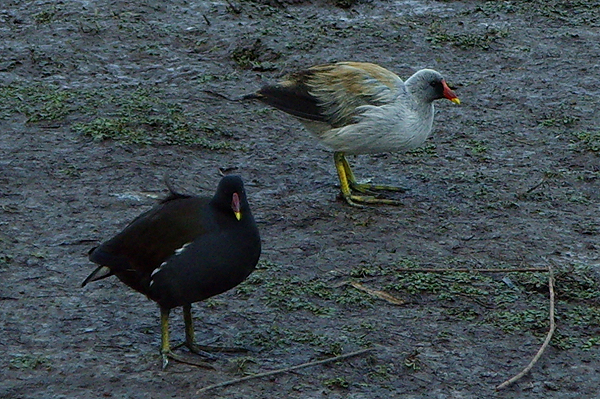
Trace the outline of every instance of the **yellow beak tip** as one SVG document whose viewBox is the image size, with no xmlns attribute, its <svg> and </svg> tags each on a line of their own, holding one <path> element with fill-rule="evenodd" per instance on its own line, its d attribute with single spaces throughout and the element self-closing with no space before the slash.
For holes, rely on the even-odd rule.
<svg viewBox="0 0 600 399">
<path fill-rule="evenodd" d="M 460 104 L 461 103 L 459 98 L 458 99 L 457 97 L 452 99 L 450 100 L 456 104 Z"/>
<path fill-rule="evenodd" d="M 235 216 L 238 221 L 241 220 L 242 216 L 241 212 L 234 212 Z"/>
</svg>

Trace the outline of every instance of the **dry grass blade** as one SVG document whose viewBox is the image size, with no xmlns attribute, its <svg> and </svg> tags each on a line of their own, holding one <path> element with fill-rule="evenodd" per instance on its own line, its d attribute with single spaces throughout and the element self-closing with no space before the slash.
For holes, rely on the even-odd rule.
<svg viewBox="0 0 600 399">
<path fill-rule="evenodd" d="M 471 272 L 486 273 L 505 273 L 512 272 L 510 273 L 519 272 L 546 272 L 549 270 L 546 268 L 515 268 L 511 269 L 495 268 L 490 269 L 476 268 L 395 268 L 394 271 L 399 272 L 427 273 L 449 273 L 460 272 L 467 273 Z"/>
<path fill-rule="evenodd" d="M 386 301 L 392 304 L 397 305 L 402 305 L 406 303 L 406 301 L 397 298 L 387 293 L 382 291 L 369 288 L 357 282 L 348 282 L 351 286 L 357 289 L 365 292 L 371 295 Z"/>
<path fill-rule="evenodd" d="M 530 363 L 518 374 L 506 381 L 496 387 L 496 391 L 508 387 L 528 373 L 537 362 L 549 344 L 555 331 L 555 308 L 554 279 L 551 265 L 548 266 L 549 278 L 549 297 L 550 301 L 549 306 L 550 329 L 542 345 Z"/>
</svg>

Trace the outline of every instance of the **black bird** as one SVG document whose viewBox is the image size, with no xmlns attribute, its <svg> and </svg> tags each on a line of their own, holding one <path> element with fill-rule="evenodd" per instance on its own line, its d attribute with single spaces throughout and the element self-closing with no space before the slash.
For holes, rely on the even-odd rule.
<svg viewBox="0 0 600 399">
<path fill-rule="evenodd" d="M 170 194 L 157 205 L 136 218 L 120 233 L 89 252 L 89 259 L 99 265 L 84 281 L 82 285 L 114 275 L 131 288 L 144 294 L 159 305 L 161 314 L 161 349 L 163 369 L 167 366 L 169 358 L 189 364 L 170 349 L 168 320 L 171 308 L 182 306 L 186 333 L 185 345 L 194 353 L 203 354 L 203 347 L 196 344 L 191 313 L 191 304 L 230 290 L 242 282 L 255 268 L 261 252 L 261 243 L 259 232 L 249 206 L 242 179 L 237 176 L 226 176 L 220 182 L 213 198 L 179 194 L 169 186 Z"/>
</svg>

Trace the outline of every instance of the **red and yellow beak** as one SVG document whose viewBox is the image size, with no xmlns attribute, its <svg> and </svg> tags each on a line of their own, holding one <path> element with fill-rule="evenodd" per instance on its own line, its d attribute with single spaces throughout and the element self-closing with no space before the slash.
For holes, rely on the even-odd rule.
<svg viewBox="0 0 600 399">
<path fill-rule="evenodd" d="M 446 80 L 442 80 L 443 89 L 443 96 L 453 102 L 457 104 L 461 104 L 459 99 L 456 95 L 449 87 L 445 81 Z"/>
<path fill-rule="evenodd" d="M 231 206 L 235 216 L 238 221 L 241 220 L 242 215 L 241 210 L 239 196 L 237 193 L 233 193 Z"/>
</svg>

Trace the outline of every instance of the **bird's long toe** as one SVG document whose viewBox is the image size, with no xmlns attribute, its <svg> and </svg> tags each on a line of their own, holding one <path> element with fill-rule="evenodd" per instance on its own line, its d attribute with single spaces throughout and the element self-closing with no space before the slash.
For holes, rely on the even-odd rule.
<svg viewBox="0 0 600 399">
<path fill-rule="evenodd" d="M 209 360 L 216 360 L 220 357 L 210 352 L 219 352 L 219 350 L 214 347 L 204 346 L 193 343 L 188 343 L 184 341 L 174 346 L 173 345 L 173 350 L 180 348 L 184 346 L 192 353 L 205 358 Z"/>
<path fill-rule="evenodd" d="M 400 206 L 404 204 L 400 201 L 374 197 L 376 196 L 360 195 L 352 195 L 354 194 L 348 196 L 344 196 L 344 198 L 349 205 L 357 207 L 363 207 L 366 205 L 389 205 Z"/>
<path fill-rule="evenodd" d="M 404 192 L 408 191 L 408 189 L 403 187 L 383 185 L 367 184 L 360 183 L 350 182 L 350 188 L 355 191 L 365 194 L 368 193 L 372 193 L 377 191 Z"/>
<path fill-rule="evenodd" d="M 248 348 L 238 347 L 230 347 L 216 346 L 200 345 L 196 343 L 185 343 L 185 345 L 191 352 L 201 356 L 206 357 L 210 359 L 216 359 L 219 357 L 212 353 L 246 353 L 250 351 Z"/>
<path fill-rule="evenodd" d="M 162 353 L 162 369 L 165 370 L 169 363 L 169 359 L 173 360 L 177 362 L 198 367 L 210 369 L 216 369 L 212 365 L 206 362 L 191 359 L 184 356 L 178 355 L 171 351 L 167 351 Z"/>
</svg>

